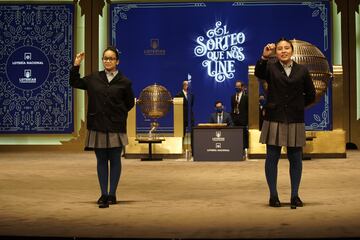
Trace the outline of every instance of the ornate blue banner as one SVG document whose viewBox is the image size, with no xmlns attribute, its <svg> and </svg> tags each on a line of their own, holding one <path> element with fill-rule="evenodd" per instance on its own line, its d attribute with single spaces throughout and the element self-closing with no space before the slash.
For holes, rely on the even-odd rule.
<svg viewBox="0 0 360 240">
<path fill-rule="evenodd" d="M 249 2 L 198 2 L 176 3 L 137 3 L 115 4 L 111 5 L 110 33 L 111 43 L 122 51 L 120 69 L 133 81 L 136 97 L 146 86 L 156 83 L 163 85 L 174 95 L 181 90 L 182 81 L 191 76 L 191 90 L 194 95 L 194 111 L 196 123 L 208 122 L 210 114 L 214 111 L 214 100 L 222 100 L 226 107 L 226 111 L 230 111 L 230 96 L 234 93 L 235 80 L 241 80 L 248 84 L 248 65 L 255 65 L 261 54 L 264 46 L 270 42 L 274 42 L 283 37 L 305 41 L 314 45 L 325 55 L 331 67 L 331 48 L 330 43 L 331 37 L 329 13 L 330 9 L 329 1 L 309 1 L 305 2 L 297 1 L 253 1 Z M 328 90 L 319 102 L 306 112 L 306 129 L 311 130 L 332 130 L 331 111 L 331 81 Z M 142 115 L 138 114 L 137 122 L 138 129 L 149 128 Z M 172 117 L 168 115 L 159 126 L 165 128 L 172 128 Z"/>
<path fill-rule="evenodd" d="M 73 44 L 73 22 L 74 9 L 72 4 L 47 4 L 35 4 L 21 5 L 5 4 L 0 6 L 0 116 L 0 133 L 19 133 L 23 134 L 42 133 L 70 133 L 74 130 L 72 94 L 72 90 L 68 83 L 69 71 L 72 62 Z"/>
</svg>

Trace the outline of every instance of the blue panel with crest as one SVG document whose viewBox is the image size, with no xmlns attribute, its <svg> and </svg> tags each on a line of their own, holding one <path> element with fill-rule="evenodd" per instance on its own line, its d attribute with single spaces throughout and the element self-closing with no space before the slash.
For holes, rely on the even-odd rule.
<svg viewBox="0 0 360 240">
<path fill-rule="evenodd" d="M 72 62 L 73 44 L 73 23 L 74 9 L 72 4 L 2 4 L 0 8 L 0 122 L 0 133 L 17 133 L 22 134 L 45 133 L 70 133 L 74 130 L 72 94 L 72 90 L 68 83 L 69 71 Z"/>
</svg>

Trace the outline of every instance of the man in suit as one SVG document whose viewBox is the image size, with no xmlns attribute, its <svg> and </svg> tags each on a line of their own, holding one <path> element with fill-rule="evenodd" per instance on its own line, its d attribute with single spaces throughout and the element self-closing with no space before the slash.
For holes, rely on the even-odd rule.
<svg viewBox="0 0 360 240">
<path fill-rule="evenodd" d="M 184 137 L 186 133 L 186 129 L 189 125 L 189 113 L 190 115 L 190 123 L 192 127 L 194 124 L 194 117 L 192 109 L 193 109 L 194 98 L 193 94 L 188 91 L 189 89 L 189 82 L 188 80 L 184 80 L 182 86 L 182 90 L 175 95 L 175 97 L 182 97 L 183 99 L 183 113 L 184 133 Z"/>
<path fill-rule="evenodd" d="M 233 126 L 234 125 L 230 114 L 224 111 L 224 108 L 222 102 L 218 100 L 218 101 L 215 102 L 215 108 L 216 112 L 212 113 L 210 119 L 209 123 L 226 123 L 228 127 L 229 126 Z"/>
<path fill-rule="evenodd" d="M 231 96 L 231 110 L 232 108 L 231 115 L 232 119 L 235 126 L 240 126 L 244 128 L 243 143 L 244 149 L 249 147 L 248 146 L 248 133 L 247 129 L 248 123 L 248 97 L 245 91 L 245 84 L 238 80 L 235 83 L 235 87 L 236 93 Z"/>
<path fill-rule="evenodd" d="M 183 99 L 183 141 L 185 141 L 185 138 L 187 130 L 191 132 L 190 136 L 190 140 L 191 154 L 193 151 L 193 139 L 192 128 L 194 125 L 194 117 L 193 110 L 194 96 L 189 90 L 189 82 L 188 80 L 184 80 L 182 84 L 182 90 L 175 95 L 175 97 L 182 97 Z M 189 124 L 189 113 L 190 115 L 190 127 Z"/>
<path fill-rule="evenodd" d="M 259 96 L 259 129 L 260 131 L 263 123 L 263 120 L 265 115 L 265 111 L 266 101 L 265 94 L 261 93 Z"/>
</svg>

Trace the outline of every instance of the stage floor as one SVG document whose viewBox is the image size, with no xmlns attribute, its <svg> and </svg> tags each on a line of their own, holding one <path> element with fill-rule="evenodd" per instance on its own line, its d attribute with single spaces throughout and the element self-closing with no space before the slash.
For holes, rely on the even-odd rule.
<svg viewBox="0 0 360 240">
<path fill-rule="evenodd" d="M 299 195 L 305 203 L 305 207 L 294 210 L 289 208 L 290 188 L 287 159 L 280 160 L 279 167 L 278 187 L 281 201 L 286 205 L 280 208 L 268 208 L 268 191 L 264 174 L 264 160 L 250 160 L 238 162 L 196 162 L 172 159 L 154 162 L 144 162 L 133 159 L 124 159 L 122 175 L 117 193 L 119 204 L 111 206 L 107 209 L 99 209 L 96 204 L 99 194 L 95 157 L 92 152 L 69 153 L 65 152 L 28 152 L 24 153 L 0 152 L 0 236 L 39 236 L 111 238 L 309 238 L 360 237 L 360 151 L 348 151 L 346 159 L 316 159 L 303 161 L 303 177 Z"/>
</svg>

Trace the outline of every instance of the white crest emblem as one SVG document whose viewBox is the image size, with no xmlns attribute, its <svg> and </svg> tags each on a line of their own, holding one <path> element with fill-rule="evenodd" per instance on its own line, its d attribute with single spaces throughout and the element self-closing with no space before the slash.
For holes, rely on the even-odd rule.
<svg viewBox="0 0 360 240">
<path fill-rule="evenodd" d="M 217 138 L 221 137 L 221 133 L 222 135 L 221 131 L 216 131 L 216 136 Z"/>
<path fill-rule="evenodd" d="M 24 75 L 26 78 L 30 78 L 31 76 L 31 69 L 25 69 L 24 71 Z"/>
</svg>

